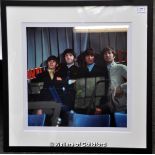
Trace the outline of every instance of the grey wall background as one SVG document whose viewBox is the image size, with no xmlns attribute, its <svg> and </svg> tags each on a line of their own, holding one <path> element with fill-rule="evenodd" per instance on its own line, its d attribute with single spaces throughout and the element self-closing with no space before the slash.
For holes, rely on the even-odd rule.
<svg viewBox="0 0 155 155">
<path fill-rule="evenodd" d="M 155 0 L 154 0 L 153 9 L 153 57 L 149 59 L 152 59 L 153 61 L 153 68 L 152 77 L 153 81 L 152 84 L 152 88 L 149 89 L 152 89 L 153 92 L 152 95 L 153 98 L 152 99 L 153 103 L 152 101 L 152 115 L 153 113 L 152 120 L 152 143 L 153 141 L 152 146 L 152 150 L 155 155 Z M 4 153 L 2 148 L 3 144 L 2 142 L 3 142 L 2 124 L 2 108 L 0 108 L 0 153 Z M 1 79 L 0 84 L 0 96 L 2 92 L 2 83 L 3 83 Z M 2 71 L 2 62 L 0 59 L 0 71 Z M 2 106 L 2 103 L 0 99 L 0 103 Z"/>
</svg>

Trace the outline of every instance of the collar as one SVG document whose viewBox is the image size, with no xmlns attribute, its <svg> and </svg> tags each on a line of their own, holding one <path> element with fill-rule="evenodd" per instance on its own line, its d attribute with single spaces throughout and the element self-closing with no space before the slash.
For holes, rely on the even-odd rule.
<svg viewBox="0 0 155 155">
<path fill-rule="evenodd" d="M 107 65 L 107 69 L 110 70 L 111 67 L 116 65 L 116 62 L 114 60 L 113 62 Z"/>
<path fill-rule="evenodd" d="M 89 71 L 90 72 L 91 72 L 95 64 L 94 62 L 93 64 L 91 64 L 87 65 L 87 67 Z"/>
<path fill-rule="evenodd" d="M 67 64 L 68 69 L 69 68 L 74 65 L 74 61 L 72 64 Z"/>
<path fill-rule="evenodd" d="M 53 69 L 48 69 L 49 72 L 55 72 L 55 70 Z"/>
</svg>

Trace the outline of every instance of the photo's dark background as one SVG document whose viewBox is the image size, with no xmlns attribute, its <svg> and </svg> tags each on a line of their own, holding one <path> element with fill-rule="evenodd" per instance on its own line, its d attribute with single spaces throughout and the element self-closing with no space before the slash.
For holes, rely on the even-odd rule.
<svg viewBox="0 0 155 155">
<path fill-rule="evenodd" d="M 73 27 L 64 27 L 50 28 L 31 27 L 27 28 L 27 49 L 28 61 L 27 68 L 29 69 L 33 68 L 38 67 L 51 55 L 53 55 L 61 57 L 65 49 L 70 48 L 74 49 L 75 53 L 77 57 L 88 48 L 93 48 L 96 54 L 101 55 L 101 52 L 105 47 L 109 46 L 113 48 L 117 51 L 122 51 L 121 57 L 123 57 L 120 59 L 126 59 L 127 43 L 127 32 L 99 32 L 83 33 L 77 32 L 75 34 Z M 99 59 L 100 58 L 101 58 L 100 62 L 103 61 L 102 55 L 97 60 L 98 63 Z"/>
<path fill-rule="evenodd" d="M 2 121 L 5 121 L 5 118 L 2 118 L 2 113 L 3 109 L 2 108 L 2 104 L 6 104 L 4 103 L 2 103 L 2 84 L 5 88 L 5 85 L 3 85 L 2 72 L 2 60 L 0 60 L 0 74 L 1 78 L 0 83 L 0 153 L 4 153 L 3 150 L 3 136 L 2 127 L 3 129 Z M 153 93 L 152 94 L 153 98 L 152 99 L 153 103 L 152 101 L 152 115 L 153 113 L 152 120 L 152 133 L 153 131 L 152 136 L 153 148 L 152 150 L 154 154 L 155 152 L 155 67 L 153 67 L 152 77 L 153 76 L 152 88 L 149 89 L 152 89 Z M 154 37 L 155 35 L 155 0 L 154 0 L 153 9 L 153 35 Z M 152 65 L 155 66 L 155 38 L 153 37 L 153 57 L 149 59 L 152 59 L 153 63 Z M 18 1 L 22 1 L 24 0 L 20 0 Z M 105 0 L 101 0 L 103 1 Z M 0 2 L 1 4 L 1 0 Z M 137 59 L 138 61 L 138 58 Z"/>
</svg>

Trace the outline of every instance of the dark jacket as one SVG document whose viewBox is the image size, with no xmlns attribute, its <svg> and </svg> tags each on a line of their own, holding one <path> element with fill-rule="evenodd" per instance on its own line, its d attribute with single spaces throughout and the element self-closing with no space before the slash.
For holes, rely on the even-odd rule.
<svg viewBox="0 0 155 155">
<path fill-rule="evenodd" d="M 68 68 L 66 64 L 61 64 L 60 67 L 58 74 L 59 76 L 63 78 L 63 80 L 70 79 L 76 79 L 78 77 L 79 69 L 77 66 L 73 65 L 69 68 Z"/>
<path fill-rule="evenodd" d="M 58 74 L 62 79 L 62 86 L 61 84 L 62 89 L 60 90 L 63 90 L 62 95 L 61 94 L 62 98 L 63 104 L 69 107 L 69 109 L 74 109 L 75 98 L 76 94 L 75 83 L 71 84 L 68 83 L 69 80 L 78 78 L 78 74 L 79 70 L 77 66 L 74 65 L 69 68 L 68 68 L 66 64 L 61 64 L 60 69 Z"/>
<path fill-rule="evenodd" d="M 94 77 L 101 76 L 105 76 L 105 74 L 106 74 L 104 69 L 100 67 L 95 64 L 91 71 L 90 70 L 90 73 L 88 69 L 86 65 L 86 67 L 82 67 L 78 70 L 80 70 L 79 73 L 81 77 Z"/>
<path fill-rule="evenodd" d="M 100 83 L 105 82 L 104 88 L 102 88 L 106 91 L 105 92 L 101 98 L 100 99 L 99 103 L 97 103 L 98 106 L 97 107 L 101 107 L 104 105 L 102 104 L 107 102 L 107 98 L 109 85 L 109 78 L 108 71 L 106 66 L 103 66 L 102 68 L 96 65 L 95 65 L 91 71 L 90 73 L 88 69 L 88 68 L 84 67 L 86 68 L 81 68 L 81 70 L 80 71 L 82 76 L 87 78 L 92 77 L 90 78 L 95 77 L 93 78 L 98 77 L 104 77 L 105 79 L 105 81 L 99 81 L 102 82 Z M 76 111 L 77 113 L 90 114 L 94 114 L 95 110 L 96 110 L 96 101 L 99 102 L 96 100 L 96 89 L 99 88 L 100 85 L 101 84 L 96 82 L 96 87 L 94 89 L 94 93 L 95 91 L 94 95 L 93 93 L 91 97 L 92 104 L 91 107 L 88 103 L 88 106 L 84 108 L 78 107 L 77 106 Z M 91 102 L 90 103 L 91 105 Z"/>
<path fill-rule="evenodd" d="M 54 86 L 57 88 L 58 84 L 57 85 L 56 77 L 58 76 L 57 73 L 58 72 L 55 72 L 54 77 L 55 78 L 51 79 L 49 73 L 47 69 L 45 71 L 36 75 L 36 78 L 31 80 L 31 83 L 36 83 L 43 82 L 43 89 L 41 89 L 40 94 L 38 97 L 38 100 L 45 100 L 43 101 L 53 100 L 53 98 L 49 90 L 50 85 L 51 87 Z"/>
</svg>

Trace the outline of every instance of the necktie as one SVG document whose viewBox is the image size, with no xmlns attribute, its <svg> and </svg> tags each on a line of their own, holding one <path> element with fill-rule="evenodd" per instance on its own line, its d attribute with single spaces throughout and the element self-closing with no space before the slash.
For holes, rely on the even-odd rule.
<svg viewBox="0 0 155 155">
<path fill-rule="evenodd" d="M 54 76 L 54 70 L 50 69 L 48 70 L 51 80 L 53 80 Z"/>
</svg>

